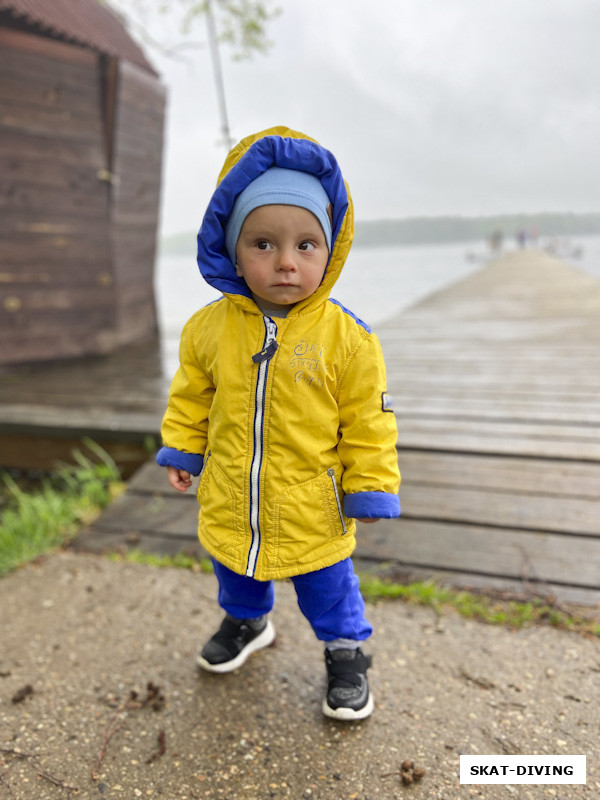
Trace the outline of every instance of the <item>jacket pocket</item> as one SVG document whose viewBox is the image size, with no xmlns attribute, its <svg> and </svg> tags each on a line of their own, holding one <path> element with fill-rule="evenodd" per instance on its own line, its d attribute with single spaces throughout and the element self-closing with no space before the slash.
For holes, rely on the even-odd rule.
<svg viewBox="0 0 600 800">
<path fill-rule="evenodd" d="M 199 525 L 199 534 L 202 542 L 210 552 L 222 552 L 231 557 L 238 556 L 241 545 L 241 534 L 235 490 L 233 486 L 224 472 L 215 461 L 214 456 L 209 452 L 205 460 L 199 482 L 197 495 L 200 506 Z"/>
<path fill-rule="evenodd" d="M 346 520 L 342 511 L 342 501 L 333 470 L 325 470 L 313 479 L 287 487 L 278 496 L 274 509 L 274 527 L 277 556 L 277 566 L 282 567 L 293 563 L 308 564 L 321 560 L 326 560 L 337 550 L 337 546 L 347 529 Z"/>
<path fill-rule="evenodd" d="M 328 468 L 327 473 L 331 480 L 334 497 L 342 531 L 342 534 L 346 534 L 347 530 L 341 501 L 335 475 L 335 470 L 332 468 Z"/>
</svg>

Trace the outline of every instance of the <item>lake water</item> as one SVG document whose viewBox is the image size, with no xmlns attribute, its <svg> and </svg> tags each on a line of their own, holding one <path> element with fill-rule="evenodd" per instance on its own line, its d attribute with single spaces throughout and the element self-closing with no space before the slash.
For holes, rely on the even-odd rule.
<svg viewBox="0 0 600 800">
<path fill-rule="evenodd" d="M 375 326 L 428 296 L 432 292 L 444 287 L 479 269 L 485 262 L 488 252 L 484 243 L 468 242 L 438 245 L 398 246 L 386 248 L 354 247 L 331 295 L 368 324 Z M 219 293 L 206 284 L 199 272 L 193 252 L 188 256 L 161 256 L 158 261 L 155 282 L 159 319 L 163 340 L 178 339 L 183 325 L 196 310 L 219 297 Z M 577 238 L 575 243 L 583 248 L 583 257 L 574 259 L 564 257 L 565 261 L 600 277 L 600 236 Z M 477 260 L 467 260 L 467 253 L 473 254 Z"/>
</svg>

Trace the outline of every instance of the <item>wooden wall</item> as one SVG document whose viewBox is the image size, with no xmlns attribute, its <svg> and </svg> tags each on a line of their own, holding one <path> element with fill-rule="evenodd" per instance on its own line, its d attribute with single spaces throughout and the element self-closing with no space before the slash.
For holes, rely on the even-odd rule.
<svg viewBox="0 0 600 800">
<path fill-rule="evenodd" d="M 103 338 L 113 329 L 115 316 L 111 278 L 111 259 L 109 233 L 109 185 L 98 182 L 97 172 L 104 167 L 102 108 L 98 75 L 98 56 L 90 51 L 7 29 L 0 29 L 0 171 L 4 177 L 0 189 L 0 334 L 3 343 L 1 361 L 8 362 L 67 356 L 104 349 Z"/>
<path fill-rule="evenodd" d="M 165 94 L 164 88 L 150 75 L 134 65 L 120 61 L 119 70 L 112 166 L 117 181 L 113 188 L 113 202 L 111 210 L 111 228 L 115 285 L 116 319 L 119 343 L 140 340 L 157 332 L 153 280 L 160 198 Z"/>
<path fill-rule="evenodd" d="M 0 363 L 16 363 L 108 352 L 120 344 L 154 334 L 156 327 L 152 282 L 160 180 L 163 90 L 156 88 L 156 79 L 125 63 L 119 62 L 112 105 L 107 98 L 106 60 L 94 51 L 0 26 L 0 296 Z M 119 169 L 118 183 L 109 179 Z"/>
</svg>

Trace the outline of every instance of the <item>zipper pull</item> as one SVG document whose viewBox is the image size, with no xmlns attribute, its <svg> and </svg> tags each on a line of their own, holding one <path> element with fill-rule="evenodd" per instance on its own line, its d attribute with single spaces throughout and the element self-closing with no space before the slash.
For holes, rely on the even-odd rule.
<svg viewBox="0 0 600 800">
<path fill-rule="evenodd" d="M 276 340 L 271 340 L 263 350 L 256 354 L 252 356 L 252 361 L 258 364 L 271 359 L 278 348 L 278 344 Z"/>
<path fill-rule="evenodd" d="M 253 362 L 259 364 L 270 360 L 278 349 L 278 344 L 276 340 L 277 331 L 277 327 L 274 321 L 269 316 L 263 316 L 266 332 L 266 337 L 264 349 L 252 357 Z"/>
</svg>

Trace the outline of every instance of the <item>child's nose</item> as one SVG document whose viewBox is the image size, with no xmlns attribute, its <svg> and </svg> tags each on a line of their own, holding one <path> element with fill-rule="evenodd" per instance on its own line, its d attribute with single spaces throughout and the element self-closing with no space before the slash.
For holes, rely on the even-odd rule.
<svg viewBox="0 0 600 800">
<path fill-rule="evenodd" d="M 295 262 L 294 255 L 292 250 L 287 248 L 282 250 L 280 255 L 279 262 L 279 269 L 289 271 L 295 269 Z"/>
</svg>

